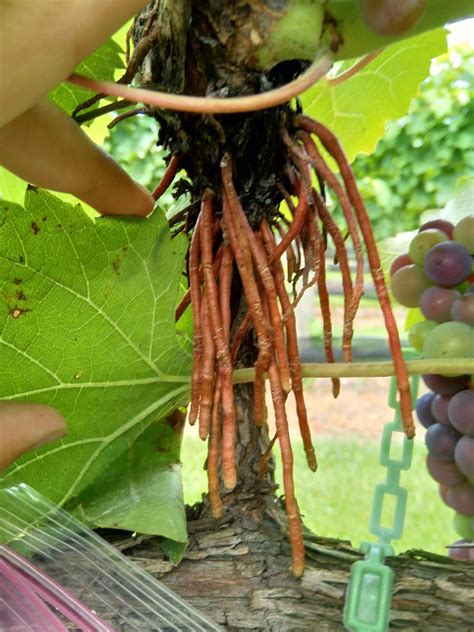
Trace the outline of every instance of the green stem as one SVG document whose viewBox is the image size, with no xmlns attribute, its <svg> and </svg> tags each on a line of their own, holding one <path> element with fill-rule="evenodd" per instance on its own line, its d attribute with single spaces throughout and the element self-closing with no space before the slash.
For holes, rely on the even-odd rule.
<svg viewBox="0 0 474 632">
<path fill-rule="evenodd" d="M 425 13 L 415 26 L 402 35 L 394 36 L 383 36 L 372 31 L 362 20 L 358 0 L 287 0 L 286 10 L 282 12 L 281 17 L 275 20 L 258 53 L 260 65 L 264 71 L 281 61 L 295 59 L 314 60 L 320 51 L 329 48 L 333 51 L 335 60 L 350 59 L 364 55 L 417 34 L 443 26 L 447 23 L 471 17 L 474 13 L 474 0 L 429 0 Z"/>
<path fill-rule="evenodd" d="M 429 0 L 424 14 L 418 23 L 404 35 L 394 37 L 379 35 L 368 28 L 361 18 L 358 2 L 354 0 L 328 0 L 326 4 L 326 14 L 335 19 L 337 32 L 342 36 L 342 43 L 335 54 L 337 60 L 357 57 L 420 33 L 443 26 L 447 23 L 470 17 L 474 14 L 474 0 Z M 322 41 L 330 35 L 328 28 Z"/>
<path fill-rule="evenodd" d="M 324 363 L 310 363 L 302 364 L 302 373 L 304 378 L 359 377 L 386 377 L 395 375 L 394 363 L 389 362 L 382 362 L 336 363 L 332 364 Z M 412 360 L 406 362 L 408 372 L 413 375 L 432 374 L 468 374 L 474 372 L 474 360 L 465 360 L 450 359 L 446 360 Z M 249 368 L 234 370 L 233 379 L 234 384 L 252 382 L 254 377 L 254 368 Z"/>
</svg>

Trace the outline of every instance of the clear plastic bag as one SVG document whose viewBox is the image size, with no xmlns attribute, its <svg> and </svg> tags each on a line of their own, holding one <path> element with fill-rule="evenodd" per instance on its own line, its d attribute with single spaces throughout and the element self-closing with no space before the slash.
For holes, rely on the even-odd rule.
<svg viewBox="0 0 474 632">
<path fill-rule="evenodd" d="M 126 631 L 141 631 L 217 632 L 221 629 L 160 582 L 143 571 L 101 538 L 74 518 L 26 485 L 0 490 L 0 547 L 0 629 L 10 632 L 18 630 L 51 631 L 70 629 L 64 622 L 71 622 L 79 629 L 93 632 Z"/>
</svg>

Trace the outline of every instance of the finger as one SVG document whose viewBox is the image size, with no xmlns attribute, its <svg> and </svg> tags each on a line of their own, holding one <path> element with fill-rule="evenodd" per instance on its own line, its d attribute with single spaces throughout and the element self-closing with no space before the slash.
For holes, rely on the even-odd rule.
<svg viewBox="0 0 474 632">
<path fill-rule="evenodd" d="M 54 409 L 46 405 L 26 403 L 0 402 L 0 472 L 22 454 L 32 449 L 40 447 L 65 435 L 67 430 L 64 418 Z"/>
<path fill-rule="evenodd" d="M 2 85 L 0 93 L 0 126 L 27 110 L 42 96 L 67 77 L 79 62 L 99 46 L 142 7 L 148 3 L 143 0 L 45 0 L 33 2 L 29 0 L 0 1 L 0 74 Z"/>
<path fill-rule="evenodd" d="M 153 209 L 154 201 L 150 193 L 143 187 L 137 183 L 106 154 L 93 143 L 75 122 L 71 119 L 59 108 L 47 100 L 42 100 L 23 114 L 0 129 L 0 164 L 30 183 L 49 189 L 70 193 L 78 197 L 104 215 L 147 215 Z"/>
</svg>

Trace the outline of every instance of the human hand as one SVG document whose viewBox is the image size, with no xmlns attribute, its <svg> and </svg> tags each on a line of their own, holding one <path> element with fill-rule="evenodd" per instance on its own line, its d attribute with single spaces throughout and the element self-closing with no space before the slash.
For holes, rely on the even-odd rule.
<svg viewBox="0 0 474 632">
<path fill-rule="evenodd" d="M 33 449 L 60 438 L 66 433 L 66 423 L 62 416 L 51 407 L 39 404 L 10 402 L 0 402 L 0 472 L 26 451 Z"/>
<path fill-rule="evenodd" d="M 52 0 L 32 3 L 28 0 L 0 0 L 0 163 L 25 180 L 42 187 L 73 194 L 103 214 L 144 216 L 151 212 L 154 202 L 149 192 L 129 177 L 116 163 L 91 141 L 75 122 L 44 96 L 56 85 L 67 78 L 79 62 L 100 45 L 146 3 L 141 0 Z"/>
<path fill-rule="evenodd" d="M 0 0 L 0 163 L 27 181 L 43 187 L 74 194 L 103 214 L 144 216 L 151 212 L 154 202 L 149 192 L 135 182 L 109 157 L 91 142 L 84 132 L 61 110 L 46 99 L 46 94 L 69 75 L 80 61 L 101 44 L 147 2 L 143 0 L 45 0 L 33 3 L 28 0 Z M 28 403 L 0 402 L 0 472 L 24 452 L 54 440 L 66 434 L 66 423 L 60 414 L 48 406 Z"/>
</svg>

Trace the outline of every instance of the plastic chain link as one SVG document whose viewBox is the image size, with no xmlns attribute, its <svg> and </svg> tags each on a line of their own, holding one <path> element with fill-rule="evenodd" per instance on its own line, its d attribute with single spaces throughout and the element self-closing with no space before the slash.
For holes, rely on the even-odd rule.
<svg viewBox="0 0 474 632">
<path fill-rule="evenodd" d="M 407 499 L 407 490 L 400 485 L 400 474 L 411 467 L 413 448 L 413 440 L 407 439 L 403 432 L 395 377 L 391 381 L 388 402 L 388 406 L 395 410 L 394 420 L 384 426 L 381 442 L 379 461 L 387 470 L 385 482 L 377 484 L 375 488 L 369 525 L 369 531 L 378 538 L 376 543 L 362 542 L 360 549 L 366 559 L 355 562 L 352 566 L 344 610 L 344 626 L 352 632 L 385 632 L 388 628 L 394 571 L 384 563 L 385 557 L 395 555 L 390 541 L 401 538 L 403 532 Z M 395 501 L 395 510 L 390 526 L 382 526 L 383 505 L 391 496 Z M 401 455 L 399 459 L 391 457 L 392 443 L 396 434 L 401 434 L 403 438 Z M 410 376 L 410 385 L 412 402 L 416 402 L 419 376 Z"/>
</svg>

